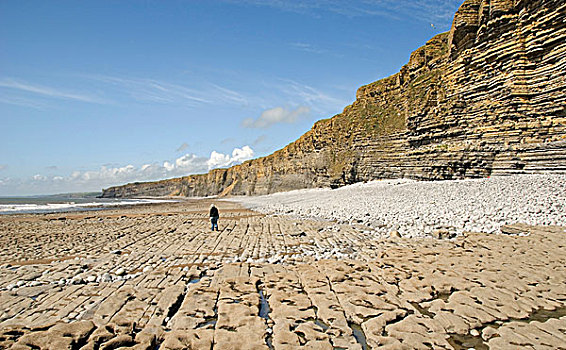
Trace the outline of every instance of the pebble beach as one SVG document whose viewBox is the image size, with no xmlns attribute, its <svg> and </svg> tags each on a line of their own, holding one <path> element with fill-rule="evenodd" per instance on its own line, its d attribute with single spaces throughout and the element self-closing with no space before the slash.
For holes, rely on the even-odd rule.
<svg viewBox="0 0 566 350">
<path fill-rule="evenodd" d="M 343 223 L 364 225 L 381 235 L 397 232 L 402 236 L 413 237 L 425 237 L 437 230 L 446 230 L 455 235 L 468 231 L 473 232 L 498 233 L 502 226 L 519 222 L 531 225 L 555 225 L 566 226 L 566 175 L 517 175 L 487 178 L 446 181 L 383 180 L 352 185 L 332 190 L 328 189 L 312 189 L 278 193 L 265 196 L 231 198 L 253 210 L 268 214 L 285 214 L 300 218 L 318 218 Z"/>
</svg>

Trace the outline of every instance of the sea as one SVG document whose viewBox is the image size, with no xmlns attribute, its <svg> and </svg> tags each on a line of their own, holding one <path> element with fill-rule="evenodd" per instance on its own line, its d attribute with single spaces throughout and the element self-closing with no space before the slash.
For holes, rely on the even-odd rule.
<svg viewBox="0 0 566 350">
<path fill-rule="evenodd" d="M 175 200 L 153 199 L 123 199 L 97 198 L 97 194 L 86 193 L 88 194 L 64 194 L 35 196 L 13 197 L 0 197 L 0 215 L 13 214 L 48 213 L 70 212 L 77 211 L 90 211 L 107 209 L 127 205 L 135 205 L 155 203 L 176 202 Z"/>
</svg>

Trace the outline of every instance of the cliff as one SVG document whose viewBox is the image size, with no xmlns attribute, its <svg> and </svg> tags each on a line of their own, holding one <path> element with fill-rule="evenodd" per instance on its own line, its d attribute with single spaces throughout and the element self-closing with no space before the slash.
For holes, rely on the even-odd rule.
<svg viewBox="0 0 566 350">
<path fill-rule="evenodd" d="M 187 196 L 261 194 L 311 187 L 334 187 L 373 179 L 402 177 L 427 180 L 469 178 L 513 173 L 566 172 L 566 2 L 558 0 L 466 0 L 455 15 L 450 32 L 438 35 L 410 55 L 409 61 L 397 74 L 359 88 L 354 103 L 332 118 L 319 121 L 299 139 L 273 154 L 226 169 L 217 169 L 204 174 L 154 182 L 132 184 L 104 189 L 103 197 L 123 197 L 176 195 Z"/>
</svg>

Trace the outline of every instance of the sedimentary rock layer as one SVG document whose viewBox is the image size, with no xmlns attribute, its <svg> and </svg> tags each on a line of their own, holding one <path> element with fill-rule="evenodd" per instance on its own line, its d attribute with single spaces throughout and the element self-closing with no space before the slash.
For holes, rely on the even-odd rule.
<svg viewBox="0 0 566 350">
<path fill-rule="evenodd" d="M 263 194 L 300 188 L 338 186 L 355 182 L 383 178 L 444 179 L 484 177 L 494 174 L 551 172 L 566 172 L 566 2 L 556 0 L 466 0 L 456 14 L 450 32 L 437 35 L 411 55 L 409 61 L 397 74 L 360 88 L 354 103 L 332 118 L 320 121 L 295 142 L 269 156 L 246 162 L 228 169 L 216 169 L 206 174 L 156 182 L 131 184 L 104 190 L 104 197 L 124 197 L 150 195 L 173 195 L 194 196 L 224 194 Z"/>
<path fill-rule="evenodd" d="M 383 238 L 361 226 L 343 225 L 321 220 L 297 220 L 282 216 L 264 216 L 227 202 L 218 203 L 221 215 L 220 231 L 211 232 L 207 218 L 208 201 L 192 201 L 181 203 L 119 209 L 115 211 L 6 216 L 0 218 L 0 349 L 213 349 L 370 349 L 379 347 L 409 349 L 481 349 L 546 348 L 565 349 L 566 339 L 566 264 L 564 227 L 515 225 L 506 231 L 519 235 L 467 233 L 454 239 L 427 239 Z"/>
</svg>

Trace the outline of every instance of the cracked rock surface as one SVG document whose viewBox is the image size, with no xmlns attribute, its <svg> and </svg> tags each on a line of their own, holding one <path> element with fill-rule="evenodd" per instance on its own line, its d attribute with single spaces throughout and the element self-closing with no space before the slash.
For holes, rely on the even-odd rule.
<svg viewBox="0 0 566 350">
<path fill-rule="evenodd" d="M 260 214 L 232 202 L 217 201 L 221 216 L 219 232 L 210 232 L 207 210 L 211 200 L 189 200 L 181 202 L 94 212 L 0 216 L 0 349 L 309 349 L 504 349 L 515 348 L 566 349 L 566 238 L 565 227 L 510 224 L 498 234 L 464 232 L 452 239 L 394 237 L 381 235 L 363 225 Z"/>
</svg>

